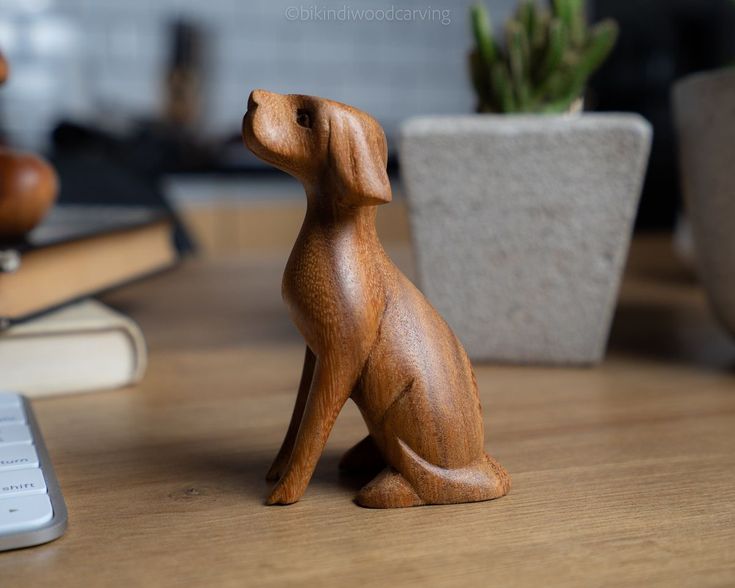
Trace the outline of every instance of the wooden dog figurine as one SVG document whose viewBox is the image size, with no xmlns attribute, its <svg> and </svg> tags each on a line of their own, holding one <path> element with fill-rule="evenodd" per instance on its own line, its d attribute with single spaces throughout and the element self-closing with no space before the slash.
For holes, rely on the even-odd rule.
<svg viewBox="0 0 735 588">
<path fill-rule="evenodd" d="M 251 93 L 243 123 L 243 138 L 248 148 L 261 159 L 298 178 L 305 187 L 308 210 L 285 270 L 281 291 L 293 318 L 307 345 L 302 377 L 289 430 L 267 478 L 278 481 L 266 503 L 288 505 L 301 499 L 337 417 L 348 397 L 356 401 L 370 434 L 347 453 L 340 465 L 347 470 L 382 462 L 384 469 L 360 491 L 355 501 L 364 507 L 385 508 L 481 501 L 501 497 L 509 491 L 510 478 L 501 465 L 485 453 L 483 423 L 474 374 L 463 347 L 444 320 L 417 289 L 394 265 L 380 245 L 375 226 L 377 205 L 391 202 L 391 189 L 386 171 L 387 147 L 384 131 L 372 117 L 348 105 L 311 96 L 278 94 L 256 89 Z"/>
</svg>

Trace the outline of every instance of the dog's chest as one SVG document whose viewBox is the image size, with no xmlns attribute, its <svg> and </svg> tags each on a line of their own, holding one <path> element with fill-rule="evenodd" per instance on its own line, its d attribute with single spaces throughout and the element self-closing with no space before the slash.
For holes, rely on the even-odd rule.
<svg viewBox="0 0 735 588">
<path fill-rule="evenodd" d="M 319 301 L 329 296 L 329 288 L 324 286 L 330 279 L 331 270 L 328 258 L 328 250 L 317 242 L 307 239 L 300 239 L 296 244 L 290 255 L 284 272 L 282 284 L 282 294 L 289 307 L 295 306 L 309 308 Z"/>
<path fill-rule="evenodd" d="M 333 316 L 343 310 L 340 303 L 341 299 L 340 293 L 343 288 L 342 280 L 350 280 L 350 276 L 345 275 L 345 267 L 340 262 L 340 256 L 335 250 L 335 244 L 320 238 L 302 234 L 296 243 L 287 263 L 282 282 L 282 295 L 299 326 L 303 323 L 320 323 L 329 322 Z"/>
<path fill-rule="evenodd" d="M 373 297 L 375 288 L 371 284 L 370 272 L 357 246 L 348 239 L 326 239 L 306 234 L 299 237 L 290 256 L 283 276 L 282 295 L 298 328 L 307 339 L 332 335 L 343 338 L 346 331 L 364 324 L 375 305 L 369 303 L 369 299 Z"/>
</svg>

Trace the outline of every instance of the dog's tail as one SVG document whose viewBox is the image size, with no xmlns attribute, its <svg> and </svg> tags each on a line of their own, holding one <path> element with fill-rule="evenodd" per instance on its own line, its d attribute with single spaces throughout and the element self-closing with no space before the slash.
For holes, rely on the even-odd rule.
<svg viewBox="0 0 735 588">
<path fill-rule="evenodd" d="M 510 476 L 502 466 L 486 453 L 476 462 L 465 467 L 452 469 L 439 467 L 430 463 L 421 457 L 399 438 L 398 443 L 401 450 L 401 473 L 412 486 L 418 495 L 428 504 L 442 504 L 461 503 L 488 500 L 501 497 L 509 492 L 511 485 Z"/>
</svg>

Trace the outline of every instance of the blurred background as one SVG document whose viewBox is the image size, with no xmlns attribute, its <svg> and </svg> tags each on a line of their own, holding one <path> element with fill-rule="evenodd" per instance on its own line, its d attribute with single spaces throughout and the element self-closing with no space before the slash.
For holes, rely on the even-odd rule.
<svg viewBox="0 0 735 588">
<path fill-rule="evenodd" d="M 213 202 L 232 207 L 248 200 L 301 198 L 300 188 L 291 180 L 255 160 L 241 144 L 239 127 L 249 91 L 255 88 L 320 95 L 352 104 L 373 114 L 384 125 L 391 148 L 391 171 L 396 172 L 396 134 L 401 121 L 415 114 L 472 112 L 475 105 L 466 62 L 471 42 L 468 20 L 469 0 L 424 2 L 419 0 L 300 3 L 293 0 L 125 0 L 0 0 L 0 45 L 12 67 L 11 77 L 0 93 L 0 126 L 3 142 L 47 154 L 56 166 L 62 179 L 61 202 L 169 203 L 190 214 L 208 248 L 227 231 L 204 212 Z M 722 0 L 590 0 L 588 8 L 591 21 L 610 15 L 620 21 L 622 37 L 610 59 L 593 78 L 586 101 L 587 109 L 635 111 L 646 117 L 655 127 L 654 147 L 638 220 L 638 228 L 672 228 L 680 201 L 669 93 L 672 82 L 683 74 L 724 64 L 735 54 L 735 7 Z M 407 21 L 325 20 L 323 8 L 429 10 Z M 502 23 L 515 8 L 515 0 L 487 0 L 494 24 Z"/>
</svg>

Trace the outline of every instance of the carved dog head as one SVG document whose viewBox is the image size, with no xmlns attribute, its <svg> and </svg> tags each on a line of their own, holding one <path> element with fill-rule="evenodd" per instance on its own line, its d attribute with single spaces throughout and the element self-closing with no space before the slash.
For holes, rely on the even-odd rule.
<svg viewBox="0 0 735 588">
<path fill-rule="evenodd" d="M 341 204 L 356 206 L 383 204 L 391 201 L 391 190 L 386 170 L 387 156 L 387 144 L 383 130 L 374 118 L 361 111 L 344 104 L 321 98 L 302 95 L 285 95 L 255 89 L 250 95 L 242 126 L 243 138 L 246 145 L 256 156 L 299 179 L 307 189 L 328 197 L 337 198 Z"/>
</svg>

